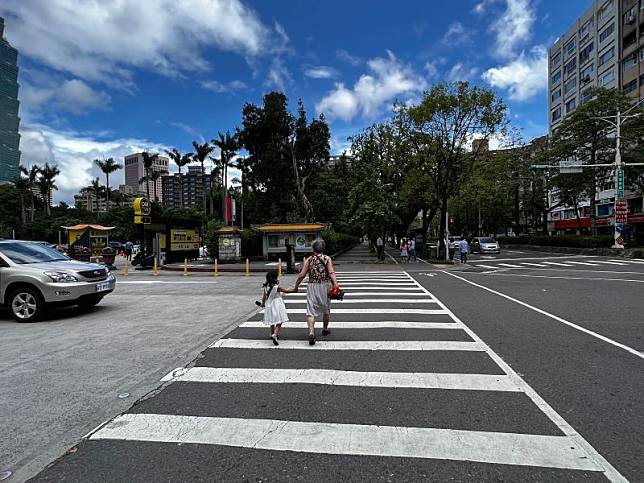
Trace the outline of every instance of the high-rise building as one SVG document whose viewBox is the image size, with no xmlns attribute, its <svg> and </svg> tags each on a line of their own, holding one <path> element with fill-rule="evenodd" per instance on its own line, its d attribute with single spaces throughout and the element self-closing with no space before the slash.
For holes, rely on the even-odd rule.
<svg viewBox="0 0 644 483">
<path fill-rule="evenodd" d="M 210 188 L 210 176 L 203 173 L 201 166 L 194 165 L 188 167 L 188 173 L 181 174 L 177 173 L 171 175 L 163 176 L 162 180 L 163 192 L 163 205 L 167 208 L 181 208 L 198 207 L 202 206 L 204 196 Z"/>
<path fill-rule="evenodd" d="M 146 182 L 144 179 L 145 173 L 143 153 L 136 153 L 125 156 L 125 185 L 129 186 L 135 189 L 138 194 L 147 195 L 148 184 L 149 186 L 149 198 L 154 201 L 156 195 L 156 200 L 162 203 L 163 199 L 162 176 L 155 181 Z M 169 158 L 162 156 L 156 156 L 151 167 L 149 172 L 160 172 L 165 174 L 169 172 Z"/>
<path fill-rule="evenodd" d="M 20 153 L 19 146 L 20 142 L 19 127 L 20 120 L 18 114 L 19 109 L 18 92 L 19 87 L 18 82 L 17 50 L 11 46 L 4 36 L 4 19 L 0 16 L 0 182 L 12 182 L 19 174 Z"/>
</svg>

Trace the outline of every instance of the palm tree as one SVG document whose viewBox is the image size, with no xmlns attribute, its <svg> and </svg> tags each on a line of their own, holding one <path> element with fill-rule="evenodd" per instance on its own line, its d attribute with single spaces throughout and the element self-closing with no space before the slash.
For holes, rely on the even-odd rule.
<svg viewBox="0 0 644 483">
<path fill-rule="evenodd" d="M 209 154 L 212 152 L 213 148 L 209 143 L 200 144 L 195 141 L 192 142 L 195 152 L 192 157 L 193 160 L 200 163 L 203 177 L 206 173 L 205 172 L 205 161 Z M 206 210 L 206 202 L 205 189 L 204 192 L 203 201 L 203 205 L 204 213 Z"/>
<path fill-rule="evenodd" d="M 224 222 L 227 223 L 228 217 L 226 201 L 226 195 L 228 180 L 228 168 L 231 167 L 231 162 L 238 148 L 238 143 L 235 136 L 231 136 L 230 132 L 226 132 L 225 135 L 220 132 L 218 133 L 219 139 L 213 139 L 212 144 L 219 148 L 221 152 L 220 157 L 220 164 L 222 171 L 223 201 L 223 208 L 222 213 L 224 218 Z"/>
<path fill-rule="evenodd" d="M 150 188 L 149 183 L 150 179 L 151 169 L 154 163 L 159 157 L 158 153 L 152 154 L 145 152 L 142 153 L 143 158 L 144 172 L 145 172 L 144 177 L 140 179 L 146 182 L 146 186 L 147 198 L 150 199 Z"/>
<path fill-rule="evenodd" d="M 181 176 L 183 167 L 191 163 L 193 159 L 193 153 L 186 153 L 182 155 L 176 148 L 173 148 L 172 151 L 165 151 L 168 155 L 174 162 L 177 166 L 180 177 L 181 192 L 180 203 L 181 208 L 185 207 L 184 206 L 183 193 L 183 177 Z"/>
<path fill-rule="evenodd" d="M 29 168 L 20 165 L 20 172 L 26 176 L 28 182 L 30 194 L 30 221 L 34 221 L 35 207 L 35 199 L 34 192 L 37 187 L 37 185 L 41 169 L 40 166 L 34 164 Z"/>
<path fill-rule="evenodd" d="M 103 188 L 100 183 L 98 176 L 91 182 L 90 188 L 89 186 L 88 192 L 92 193 L 97 201 L 97 211 L 100 211 L 98 201 L 103 190 Z M 91 207 L 88 201 L 88 211 L 93 211 L 93 206 L 94 204 L 92 200 Z"/>
<path fill-rule="evenodd" d="M 106 211 L 109 211 L 110 207 L 109 192 L 110 194 L 109 177 L 110 174 L 115 172 L 120 169 L 122 169 L 122 165 L 118 164 L 112 157 L 104 160 L 95 159 L 94 161 L 105 175 L 106 179 Z"/>
<path fill-rule="evenodd" d="M 146 178 L 148 182 L 153 182 L 153 187 L 154 201 L 158 202 L 157 191 L 157 180 L 162 177 L 162 176 L 167 174 L 168 173 L 164 171 L 160 171 L 154 170 L 148 174 Z"/>
<path fill-rule="evenodd" d="M 21 211 L 21 225 L 24 227 L 26 224 L 26 202 L 25 198 L 31 191 L 31 189 L 28 178 L 26 178 L 19 174 L 17 178 L 14 181 L 14 186 L 17 190 L 20 201 Z"/>
<path fill-rule="evenodd" d="M 248 158 L 240 157 L 234 162 L 233 161 L 232 167 L 239 170 L 241 174 L 239 181 L 241 185 L 241 214 L 240 218 L 241 222 L 241 229 L 244 230 L 244 207 L 246 187 L 246 177 L 249 170 L 249 162 Z"/>
<path fill-rule="evenodd" d="M 55 183 L 55 179 L 60 173 L 60 171 L 56 165 L 50 165 L 46 163 L 40 170 L 40 177 L 38 181 L 38 185 L 42 196 L 45 203 L 45 207 L 47 215 L 51 215 L 52 191 L 59 189 Z"/>
</svg>

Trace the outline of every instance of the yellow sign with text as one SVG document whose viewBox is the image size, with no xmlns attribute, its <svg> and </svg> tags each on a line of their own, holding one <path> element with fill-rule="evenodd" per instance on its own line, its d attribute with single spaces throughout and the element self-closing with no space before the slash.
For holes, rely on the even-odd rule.
<svg viewBox="0 0 644 483">
<path fill-rule="evenodd" d="M 151 206 L 147 198 L 143 197 L 139 197 L 134 200 L 133 204 L 134 214 L 138 216 L 146 216 L 150 214 L 151 210 Z"/>
<path fill-rule="evenodd" d="M 199 250 L 199 235 L 198 230 L 192 229 L 171 229 L 170 236 L 170 251 L 186 251 Z"/>
</svg>

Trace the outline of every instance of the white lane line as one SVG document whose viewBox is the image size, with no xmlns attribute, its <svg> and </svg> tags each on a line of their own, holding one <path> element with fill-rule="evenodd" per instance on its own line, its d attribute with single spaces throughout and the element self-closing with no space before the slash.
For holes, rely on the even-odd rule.
<svg viewBox="0 0 644 483">
<path fill-rule="evenodd" d="M 511 268 L 523 268 L 522 266 L 518 265 L 502 263 L 501 263 L 497 265 Z"/>
<path fill-rule="evenodd" d="M 459 276 L 446 271 L 444 272 L 446 274 L 501 297 L 516 303 L 555 320 L 559 322 L 582 332 L 609 344 L 622 349 L 640 358 L 644 359 L 644 353 L 626 345 L 604 336 L 600 334 L 578 325 L 532 305 L 505 294 L 497 291 L 485 286 L 471 281 Z"/>
<path fill-rule="evenodd" d="M 603 264 L 617 265 L 622 266 L 627 266 L 627 264 L 622 262 L 607 261 L 601 260 L 595 260 L 595 262 Z"/>
<path fill-rule="evenodd" d="M 601 467 L 584 453 L 571 437 L 442 429 L 291 421 L 263 419 L 249 419 L 130 413 L 119 416 L 92 435 L 91 440 L 121 440 L 233 446 L 278 451 L 289 451 L 322 454 L 355 455 L 472 461 L 496 464 L 545 467 L 592 471 L 602 471 Z"/>
<path fill-rule="evenodd" d="M 477 264 L 471 263 L 471 266 L 474 268 L 483 267 L 481 268 L 491 269 L 495 269 L 498 267 L 482 264 Z"/>
<path fill-rule="evenodd" d="M 353 341 L 321 341 L 311 347 L 306 340 L 281 340 L 278 347 L 274 346 L 270 340 L 240 339 L 220 339 L 208 347 L 213 348 L 258 349 L 288 350 L 289 349 L 312 350 L 366 350 L 373 351 L 377 350 L 388 351 L 484 351 L 480 344 L 475 342 L 449 341 L 367 341 L 363 340 Z"/>
<path fill-rule="evenodd" d="M 371 281 L 367 281 L 361 282 L 356 281 L 346 282 L 340 282 L 340 286 L 357 287 L 373 287 L 371 286 L 381 287 L 386 283 L 382 281 Z M 389 289 L 397 289 L 400 287 L 411 287 L 415 286 L 410 282 L 406 281 L 394 282 L 389 282 L 386 284 Z M 307 287 L 309 283 L 302 283 L 301 286 Z"/>
<path fill-rule="evenodd" d="M 489 262 L 503 262 L 507 261 L 512 262 L 530 261 L 547 260 L 549 259 L 560 260 L 572 258 L 579 259 L 584 259 L 592 257 L 588 255 L 569 255 L 565 256 L 558 255 L 560 256 L 552 256 L 530 257 L 508 258 L 501 258 L 485 257 L 485 260 Z M 473 260 L 474 264 L 477 260 Z"/>
<path fill-rule="evenodd" d="M 598 266 L 598 264 L 596 263 L 585 262 L 573 261 L 568 261 L 566 262 L 572 264 L 576 265 L 593 266 Z"/>
<path fill-rule="evenodd" d="M 359 299 L 359 297 L 378 296 L 386 296 L 409 297 L 427 297 L 426 293 L 420 292 L 415 292 L 411 293 L 403 292 L 355 292 L 346 290 L 345 292 L 344 303 L 349 299 Z M 284 297 L 293 298 L 306 298 L 306 293 L 299 292 L 298 293 L 288 294 Z"/>
<path fill-rule="evenodd" d="M 123 280 L 119 277 L 117 284 L 120 285 L 126 284 L 139 285 L 164 284 L 217 284 L 220 282 L 211 280 L 193 281 L 178 280 L 176 281 L 152 280 Z"/>
<path fill-rule="evenodd" d="M 612 261 L 628 263 L 640 264 L 644 264 L 644 260 L 626 259 L 622 259 L 624 260 L 609 260 Z"/>
<path fill-rule="evenodd" d="M 543 264 L 548 265 L 560 266 L 569 267 L 574 266 L 566 263 L 553 262 L 549 262 L 545 261 L 547 262 L 543 262 Z"/>
<path fill-rule="evenodd" d="M 463 329 L 460 325 L 454 322 L 415 322 L 393 321 L 363 322 L 343 322 L 332 320 L 330 327 L 334 329 L 375 329 L 380 328 L 403 329 Z M 260 321 L 250 321 L 242 324 L 238 327 L 247 328 L 269 328 Z M 290 321 L 283 324 L 283 328 L 307 328 L 306 322 L 296 322 Z"/>
<path fill-rule="evenodd" d="M 394 290 L 397 292 L 408 292 L 421 293 L 415 285 L 403 286 L 386 286 L 382 284 L 378 284 L 376 285 L 360 287 L 352 286 L 343 291 L 347 293 L 353 293 L 362 295 L 363 291 L 389 291 Z M 299 292 L 306 293 L 306 287 L 303 283 L 300 287 Z M 344 284 L 340 284 L 343 289 L 347 286 Z"/>
<path fill-rule="evenodd" d="M 384 254 L 388 256 L 396 265 L 399 265 L 399 261 L 390 254 L 389 254 L 387 250 L 384 250 Z"/>
<path fill-rule="evenodd" d="M 487 272 L 475 273 L 477 272 L 468 272 L 473 274 L 515 277 L 535 278 L 550 279 L 572 280 L 589 281 L 614 281 L 636 283 L 644 283 L 644 280 L 640 279 L 605 278 L 599 277 L 580 277 L 548 275 L 520 274 L 511 273 Z M 604 272 L 607 273 L 631 273 L 629 272 Z M 567 270 L 561 270 L 565 272 Z M 604 273 L 603 271 L 598 273 Z"/>
<path fill-rule="evenodd" d="M 173 377 L 173 381 L 205 383 L 238 383 L 283 384 L 317 384 L 339 386 L 405 388 L 514 392 L 521 392 L 519 386 L 507 375 L 433 373 L 412 373 L 349 371 L 322 369 L 282 369 L 194 367 Z"/>
<path fill-rule="evenodd" d="M 417 314 L 430 315 L 445 314 L 445 310 L 423 309 L 406 309 L 408 308 L 392 309 L 379 308 L 369 309 L 362 309 L 358 308 L 354 309 L 344 309 L 332 308 L 332 314 Z M 290 308 L 286 310 L 290 314 L 306 314 L 306 308 Z M 264 314 L 264 309 L 259 312 Z"/>
<path fill-rule="evenodd" d="M 405 273 L 397 270 L 391 270 L 389 271 L 336 271 L 336 274 L 349 275 L 361 275 L 365 274 L 386 275 L 401 275 Z"/>
<path fill-rule="evenodd" d="M 347 304 L 380 303 L 395 304 L 431 304 L 436 303 L 435 300 L 427 298 L 423 299 L 391 299 L 383 298 L 381 299 L 348 299 L 341 301 L 337 302 L 333 302 L 334 308 L 338 304 L 344 305 Z M 307 302 L 304 300 L 291 300 L 285 297 L 284 301 L 286 305 L 287 304 L 302 304 Z"/>
<path fill-rule="evenodd" d="M 547 267 L 547 265 L 535 263 L 523 262 L 522 265 L 533 266 L 541 268 Z"/>
<path fill-rule="evenodd" d="M 558 413 L 493 350 L 483 342 L 481 338 L 467 326 L 444 304 L 438 298 L 437 300 L 439 305 L 445 309 L 453 320 L 458 323 L 463 325 L 463 330 L 474 340 L 484 347 L 486 352 L 505 373 L 514 378 L 516 382 L 521 384 L 524 392 L 554 424 L 558 426 L 561 431 L 575 442 L 577 446 L 583 448 L 587 454 L 587 458 L 591 459 L 602 468 L 605 477 L 613 482 L 628 483 L 628 480 L 621 475 L 615 468 Z M 475 284 L 462 277 L 453 274 L 447 271 L 442 272 L 487 290 L 491 290 L 477 284 Z M 430 296 L 436 297 L 416 280 L 418 286 Z"/>
</svg>

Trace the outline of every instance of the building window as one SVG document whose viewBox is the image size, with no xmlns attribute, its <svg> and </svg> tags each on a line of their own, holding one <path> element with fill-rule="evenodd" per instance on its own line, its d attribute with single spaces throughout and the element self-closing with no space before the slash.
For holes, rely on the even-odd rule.
<svg viewBox="0 0 644 483">
<path fill-rule="evenodd" d="M 626 49 L 635 43 L 636 43 L 637 39 L 637 32 L 638 31 L 634 30 L 632 32 L 627 35 L 623 38 L 623 49 Z"/>
<path fill-rule="evenodd" d="M 582 42 L 588 37 L 593 26 L 593 19 L 591 19 L 585 23 L 581 28 L 579 34 L 580 38 L 580 42 Z"/>
<path fill-rule="evenodd" d="M 561 71 L 559 70 L 553 74 L 552 77 L 552 84 L 554 84 L 558 83 L 561 79 Z"/>
<path fill-rule="evenodd" d="M 597 15 L 598 21 L 606 20 L 612 15 L 613 9 L 613 0 L 611 0 L 602 5 L 602 6 L 599 10 Z"/>
<path fill-rule="evenodd" d="M 631 8 L 623 15 L 624 25 L 629 25 L 635 23 L 637 11 L 637 8 L 638 7 L 634 6 Z"/>
<path fill-rule="evenodd" d="M 639 198 L 627 199 L 628 205 L 628 213 L 631 214 L 637 214 L 642 213 L 643 209 L 643 198 L 639 197 Z"/>
<path fill-rule="evenodd" d="M 566 114 L 568 114 L 575 110 L 576 106 L 576 102 L 575 98 L 574 98 L 567 102 L 566 103 Z"/>
<path fill-rule="evenodd" d="M 564 50 L 567 58 L 568 57 L 569 57 L 575 53 L 576 47 L 576 40 L 577 39 L 573 38 L 564 46 Z"/>
<path fill-rule="evenodd" d="M 552 122 L 555 122 L 561 119 L 561 107 L 557 107 L 552 113 Z"/>
<path fill-rule="evenodd" d="M 644 74 L 641 74 L 639 78 L 639 84 L 640 86 L 644 86 Z"/>
<path fill-rule="evenodd" d="M 551 61 L 551 65 L 554 67 L 560 66 L 559 65 L 561 61 L 561 51 L 558 52 L 552 56 Z"/>
<path fill-rule="evenodd" d="M 576 81 L 576 77 L 573 77 L 564 84 L 564 95 L 566 95 L 573 91 L 576 87 L 577 83 Z"/>
<path fill-rule="evenodd" d="M 634 79 L 623 86 L 623 90 L 624 94 L 627 94 L 637 89 L 638 85 L 638 80 Z"/>
<path fill-rule="evenodd" d="M 574 58 L 568 62 L 564 67 L 564 77 L 569 77 L 576 69 L 576 58 Z"/>
<path fill-rule="evenodd" d="M 611 69 L 605 73 L 601 76 L 599 81 L 599 85 L 604 86 L 610 86 L 614 83 L 615 79 L 615 73 L 613 69 Z"/>
<path fill-rule="evenodd" d="M 611 48 L 602 54 L 599 58 L 599 64 L 597 65 L 601 66 L 603 65 L 614 58 L 615 54 L 615 47 L 611 47 Z"/>
<path fill-rule="evenodd" d="M 628 55 L 623 62 L 624 71 L 626 71 L 632 68 L 637 65 L 638 59 L 637 55 L 638 54 L 635 53 Z"/>
<path fill-rule="evenodd" d="M 639 58 L 640 62 L 643 62 L 644 60 L 644 49 L 641 49 L 639 52 Z"/>
<path fill-rule="evenodd" d="M 590 55 L 593 51 L 593 43 L 591 43 L 584 47 L 581 51 L 579 55 L 580 63 L 580 65 L 581 65 L 590 59 Z"/>
<path fill-rule="evenodd" d="M 580 85 L 583 86 L 587 84 L 592 81 L 592 78 L 594 74 L 594 66 L 595 65 L 591 64 L 590 65 L 583 69 L 580 73 Z"/>
<path fill-rule="evenodd" d="M 602 31 L 599 36 L 599 41 L 602 42 L 606 40 L 615 30 L 615 25 L 616 24 L 612 23 Z"/>
<path fill-rule="evenodd" d="M 581 93 L 581 98 L 580 105 L 581 105 L 587 102 L 592 99 L 592 88 L 588 88 Z"/>
<path fill-rule="evenodd" d="M 559 88 L 552 92 L 551 97 L 551 101 L 554 102 L 561 98 L 561 89 Z"/>
</svg>

